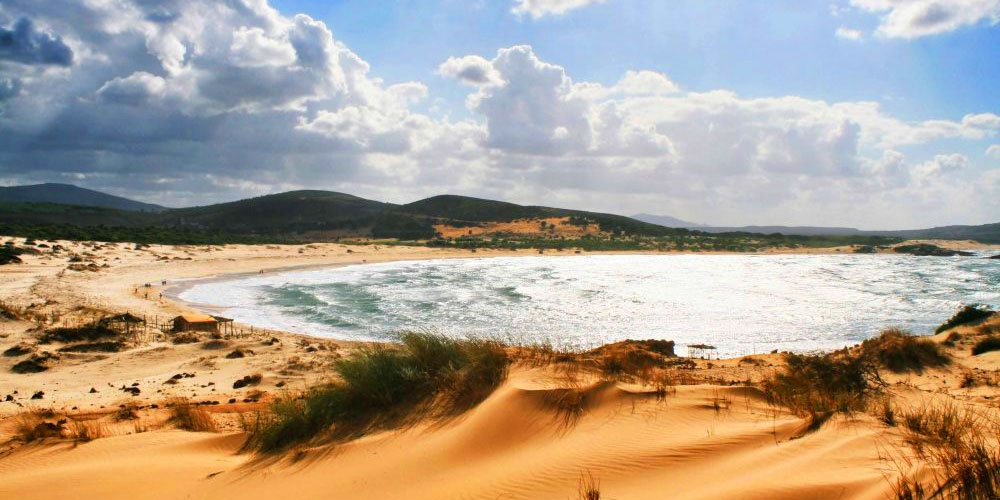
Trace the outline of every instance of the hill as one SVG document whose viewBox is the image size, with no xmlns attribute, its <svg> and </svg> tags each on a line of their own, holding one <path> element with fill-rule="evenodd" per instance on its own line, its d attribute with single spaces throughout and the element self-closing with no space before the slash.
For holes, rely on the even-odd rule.
<svg viewBox="0 0 1000 500">
<path fill-rule="evenodd" d="M 439 195 L 401 206 L 394 211 L 401 214 L 420 215 L 444 219 L 454 222 L 502 222 L 520 219 L 538 219 L 556 217 L 569 217 L 571 224 L 585 224 L 590 223 L 598 225 L 601 231 L 619 234 L 651 236 L 661 236 L 687 234 L 691 231 L 681 228 L 672 228 L 650 223 L 619 215 L 540 206 L 526 206 L 505 202 L 455 195 Z"/>
<path fill-rule="evenodd" d="M 985 243 L 1000 243 L 1000 223 L 979 225 L 962 225 L 944 226 L 927 229 L 876 232 L 872 231 L 865 231 L 864 234 L 881 234 L 909 239 L 934 239 L 973 240 Z"/>
<path fill-rule="evenodd" d="M 71 205 L 111 208 L 120 210 L 144 212 L 159 212 L 167 209 L 163 206 L 140 202 L 126 198 L 111 195 L 101 192 L 67 184 L 51 183 L 6 187 L 0 187 L 0 202 L 22 202 L 53 203 Z"/>
<path fill-rule="evenodd" d="M 743 244 L 792 245 L 881 244 L 882 237 L 903 238 L 973 239 L 985 242 L 1000 242 L 1000 223 L 977 226 L 952 226 L 910 231 L 861 231 L 850 228 L 759 226 L 723 228 L 699 226 L 694 229 L 674 228 L 613 214 L 539 206 L 531 206 L 457 195 L 439 195 L 402 205 L 386 203 L 337 192 L 313 190 L 293 191 L 198 207 L 171 209 L 138 202 L 72 186 L 54 184 L 3 188 L 8 201 L 0 200 L 0 233 L 33 237 L 176 243 L 315 241 L 363 237 L 429 240 L 445 234 L 465 245 L 471 236 L 489 239 L 514 237 L 536 246 L 553 244 L 551 240 L 645 238 L 669 239 L 646 245 L 681 248 L 694 244 L 699 248 L 739 248 Z M 66 193 L 61 199 L 83 200 L 77 204 L 29 201 L 23 199 L 44 196 L 60 198 L 55 193 Z M 118 205 L 113 207 L 80 204 L 97 202 Z M 657 220 L 686 222 L 666 217 Z"/>
<path fill-rule="evenodd" d="M 707 227 L 706 225 L 687 221 L 668 215 L 656 215 L 644 213 L 632 215 L 631 218 L 641 221 L 664 226 L 667 227 L 686 228 L 691 229 L 700 229 Z"/>
<path fill-rule="evenodd" d="M 271 233 L 344 230 L 352 233 L 372 226 L 377 218 L 392 205 L 343 193 L 313 190 L 300 190 L 211 205 L 170 210 L 163 213 L 156 224 L 166 226 L 177 226 L 208 230 L 221 230 L 235 232 Z"/>
</svg>

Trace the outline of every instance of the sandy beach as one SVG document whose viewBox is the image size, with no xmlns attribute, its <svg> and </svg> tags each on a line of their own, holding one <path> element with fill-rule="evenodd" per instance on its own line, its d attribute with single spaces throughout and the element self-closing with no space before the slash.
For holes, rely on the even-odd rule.
<svg viewBox="0 0 1000 500">
<path fill-rule="evenodd" d="M 476 408 L 450 419 L 418 422 L 403 428 L 372 433 L 346 443 L 305 447 L 283 455 L 263 456 L 240 451 L 244 441 L 241 418 L 265 409 L 270 399 L 329 379 L 331 363 L 356 349 L 353 343 L 256 328 L 241 337 L 174 343 L 175 335 L 147 326 L 137 342 L 118 352 L 71 352 L 36 343 L 40 331 L 127 312 L 154 324 L 195 310 L 170 298 L 184 280 L 297 268 L 409 260 L 526 255 L 537 255 L 537 251 L 469 251 L 417 247 L 339 244 L 182 246 L 60 242 L 61 255 L 25 255 L 23 264 L 0 267 L 0 300 L 23 313 L 20 319 L 0 320 L 0 350 L 26 344 L 27 354 L 0 357 L 0 489 L 2 498 L 278 498 L 577 498 L 582 478 L 596 478 L 606 498 L 876 499 L 890 497 L 900 472 L 919 472 L 924 465 L 904 443 L 904 432 L 867 413 L 834 417 L 814 431 L 806 419 L 768 403 L 754 384 L 783 365 L 779 354 L 722 360 L 694 360 L 667 395 L 642 384 L 606 380 L 585 370 L 570 376 L 554 365 L 515 363 L 506 381 Z M 994 412 L 1000 393 L 1000 351 L 969 355 L 970 339 L 945 347 L 954 360 L 950 366 L 906 374 L 884 374 L 888 393 L 902 405 L 917 406 L 943 398 Z M 16 439 L 19 418 L 27 411 L 91 424 L 100 438 L 84 440 L 56 436 L 27 444 Z M 172 423 L 165 403 L 181 397 L 200 404 L 216 424 L 215 432 L 189 432 Z M 42 352 L 51 352 L 46 371 L 15 374 L 14 364 Z M 579 414 L 568 420 L 550 402 L 568 392 L 583 402 Z M 960 336 L 972 338 L 1000 324 L 996 316 L 982 325 L 956 328 Z M 998 249 L 967 242 L 934 242 L 952 248 Z M 260 377 L 248 386 L 234 389 L 234 382 L 252 374 Z M 844 249 L 789 249 L 801 253 L 850 252 Z M 947 341 L 947 332 L 932 338 L 938 344 Z M 982 383 L 965 384 L 970 373 Z M 236 324 L 241 332 L 253 326 Z"/>
</svg>

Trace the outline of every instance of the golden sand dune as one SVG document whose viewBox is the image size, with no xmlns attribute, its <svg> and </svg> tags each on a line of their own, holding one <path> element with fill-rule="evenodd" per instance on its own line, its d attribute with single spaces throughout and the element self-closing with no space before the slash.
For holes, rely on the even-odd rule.
<svg viewBox="0 0 1000 500">
<path fill-rule="evenodd" d="M 343 444 L 317 447 L 275 459 L 262 459 L 238 452 L 243 436 L 165 430 L 104 438 L 77 445 L 66 443 L 22 446 L 0 460 L 0 496 L 7 498 L 66 498 L 65 493 L 86 492 L 89 498 L 167 499 L 172 498 L 341 498 L 345 499 L 386 498 L 434 499 L 447 498 L 575 498 L 582 475 L 598 479 L 603 497 L 625 499 L 800 498 L 884 498 L 889 487 L 878 452 L 895 438 L 881 431 L 871 417 L 830 422 L 817 432 L 804 433 L 804 421 L 769 407 L 754 388 L 683 385 L 663 398 L 637 387 L 604 382 L 569 389 L 543 379 L 544 371 L 518 368 L 500 389 L 468 414 L 446 422 L 423 423 L 400 431 L 383 432 Z M 571 414 L 557 402 L 571 392 L 581 397 L 578 414 Z"/>
</svg>

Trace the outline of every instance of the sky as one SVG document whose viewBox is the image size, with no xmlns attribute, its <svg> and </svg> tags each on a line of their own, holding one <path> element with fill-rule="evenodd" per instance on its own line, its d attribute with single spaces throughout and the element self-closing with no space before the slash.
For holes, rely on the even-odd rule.
<svg viewBox="0 0 1000 500">
<path fill-rule="evenodd" d="M 200 205 L 297 189 L 327 189 L 400 204 L 445 192 L 530 204 L 631 214 L 645 212 L 716 225 L 779 224 L 894 229 L 1000 222 L 1000 0 L 837 0 L 831 1 L 629 0 L 0 0 L 0 185 L 65 182 L 166 206 Z"/>
</svg>

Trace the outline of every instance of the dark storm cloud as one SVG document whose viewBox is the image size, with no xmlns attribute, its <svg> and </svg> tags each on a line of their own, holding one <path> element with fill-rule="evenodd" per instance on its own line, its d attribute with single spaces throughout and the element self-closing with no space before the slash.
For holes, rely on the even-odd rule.
<svg viewBox="0 0 1000 500">
<path fill-rule="evenodd" d="M 12 98 L 18 94 L 22 85 L 21 80 L 17 78 L 0 78 L 0 101 L 3 101 Z"/>
<path fill-rule="evenodd" d="M 0 27 L 0 58 L 25 64 L 45 64 L 63 66 L 70 66 L 73 62 L 73 50 L 62 41 L 61 37 L 38 30 L 32 20 L 22 16 L 9 28 Z"/>
</svg>

